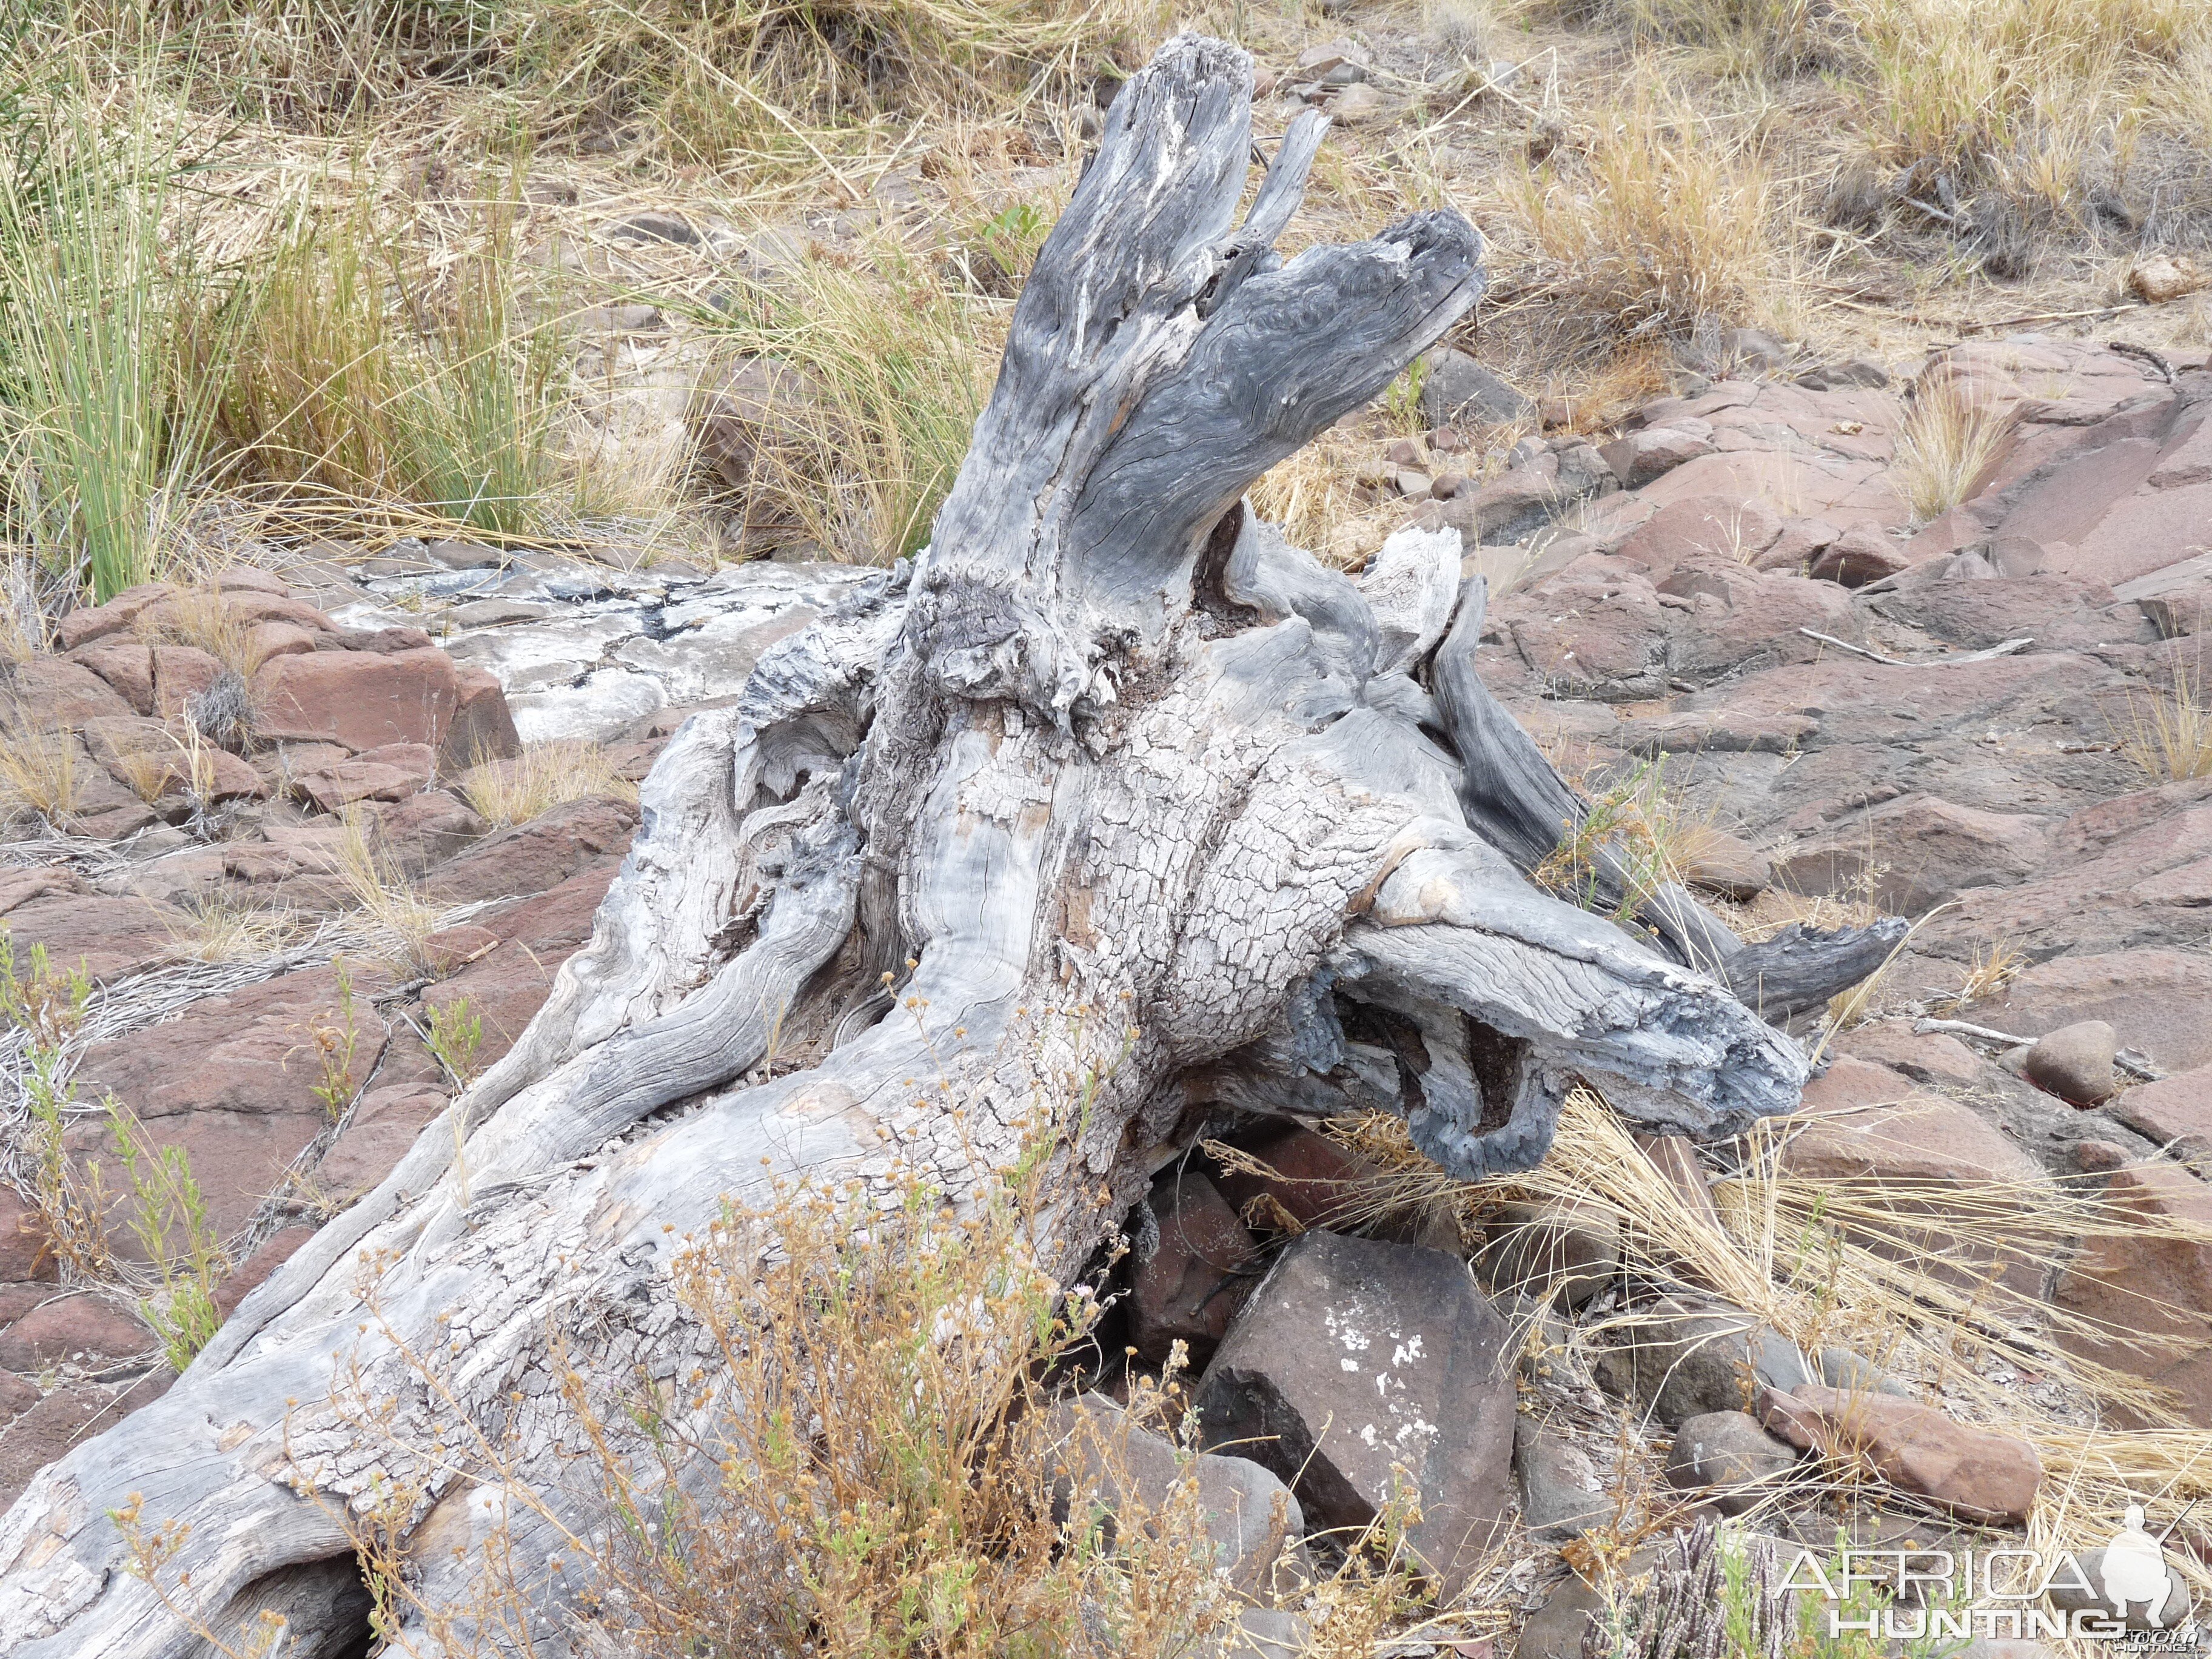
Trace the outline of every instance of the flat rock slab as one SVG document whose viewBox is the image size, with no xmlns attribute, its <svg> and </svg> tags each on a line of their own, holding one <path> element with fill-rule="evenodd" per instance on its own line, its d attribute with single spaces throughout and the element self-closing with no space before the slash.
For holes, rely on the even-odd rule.
<svg viewBox="0 0 2212 1659">
<path fill-rule="evenodd" d="M 1515 1411 L 1514 1338 L 1509 1324 L 1480 1293 L 1464 1262 L 1447 1253 L 1310 1231 L 1297 1237 L 1232 1324 L 1194 1397 L 1205 1444 L 1260 1461 L 1294 1486 L 1311 1522 L 1322 1527 L 1361 1528 L 1387 1509 L 1404 1477 L 1417 1487 L 1423 1517 L 1406 1541 L 1438 1577 L 1446 1599 L 1458 1592 L 1510 1508 Z"/>
<path fill-rule="evenodd" d="M 1937 1409 L 1886 1395 L 1842 1391 L 1809 1383 L 1785 1395 L 1771 1389 L 1762 1391 L 1756 1411 L 1767 1429 L 1799 1448 L 1817 1448 L 1828 1457 L 1856 1460 L 1899 1489 L 1923 1497 L 1967 1519 L 2008 1524 L 2023 1522 L 2032 1509 L 2044 1472 L 2034 1448 L 2014 1437 L 1961 1425 Z"/>
</svg>

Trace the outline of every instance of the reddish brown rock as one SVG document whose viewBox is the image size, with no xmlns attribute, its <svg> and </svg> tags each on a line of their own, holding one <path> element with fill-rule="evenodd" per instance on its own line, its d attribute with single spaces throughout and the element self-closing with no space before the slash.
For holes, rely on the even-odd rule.
<svg viewBox="0 0 2212 1659">
<path fill-rule="evenodd" d="M 349 759 L 332 763 L 297 775 L 293 787 L 319 811 L 333 813 L 355 802 L 369 799 L 396 803 L 421 792 L 429 782 L 434 766 L 434 752 L 424 744 L 399 743 L 384 745 Z"/>
<path fill-rule="evenodd" d="M 1289 1124 L 1247 1146 L 1249 1155 L 1274 1172 L 1269 1176 L 1235 1170 L 1224 1172 L 1216 1182 L 1221 1195 L 1236 1212 L 1256 1225 L 1279 1229 L 1282 1224 L 1277 1208 L 1299 1227 L 1327 1226 L 1368 1204 L 1382 1172 L 1376 1164 L 1329 1139 L 1302 1126 Z"/>
<path fill-rule="evenodd" d="M 44 1395 L 0 1431 L 0 1504 L 11 1504 L 40 1469 L 63 1455 L 82 1437 L 161 1396 L 174 1376 L 164 1365 L 149 1374 L 129 1383 L 66 1382 Z"/>
<path fill-rule="evenodd" d="M 497 678 L 486 668 L 466 665 L 460 666 L 456 707 L 438 757 L 439 767 L 444 772 L 453 775 L 489 759 L 513 757 L 521 752 L 522 745 L 505 695 Z"/>
<path fill-rule="evenodd" d="M 1844 532 L 1812 559 L 1808 570 L 1809 576 L 1849 587 L 1859 587 L 1908 568 L 1911 561 L 1907 546 L 1875 530 L 1862 526 Z"/>
<path fill-rule="evenodd" d="M 1803 574 L 1814 557 L 1832 542 L 1840 532 L 1835 525 L 1819 518 L 1793 517 L 1783 520 L 1781 532 L 1775 540 L 1752 563 L 1759 570 Z"/>
<path fill-rule="evenodd" d="M 122 696 L 137 715 L 152 715 L 155 708 L 153 656 L 150 647 L 133 635 L 118 635 L 105 637 L 70 653 L 68 660 L 93 672 Z"/>
<path fill-rule="evenodd" d="M 93 1366 L 147 1354 L 156 1346 L 156 1339 L 139 1319 L 104 1297 L 89 1292 L 55 1295 L 21 1316 L 0 1333 L 0 1369 L 33 1373 L 65 1363 Z"/>
<path fill-rule="evenodd" d="M 1980 1282 L 1994 1271 L 2015 1294 L 2033 1298 L 2042 1290 L 2043 1263 L 2017 1255 L 1993 1252 L 1958 1236 L 1958 1218 L 1979 1213 L 1990 1187 L 2012 1188 L 2026 1204 L 2049 1182 L 2034 1158 L 1974 1111 L 1880 1066 L 1840 1055 L 1804 1090 L 1803 1103 L 1778 1154 L 1778 1167 L 1791 1176 L 1887 1189 L 1893 1195 L 1882 1225 L 1864 1230 L 1859 1242 L 1887 1255 L 1905 1255 L 1962 1282 Z M 1945 1188 L 1961 1190 L 1957 1207 L 1944 1201 Z"/>
<path fill-rule="evenodd" d="M 210 801 L 256 798 L 265 792 L 258 772 L 245 760 L 208 742 L 188 742 L 177 726 L 149 719 L 112 717 L 88 723 L 82 734 L 89 752 L 116 781 L 133 789 L 150 783 L 155 797 L 201 787 Z"/>
<path fill-rule="evenodd" d="M 35 1405 L 41 1397 L 39 1389 L 27 1379 L 12 1373 L 0 1371 L 0 1429 L 9 1423 Z"/>
<path fill-rule="evenodd" d="M 1733 495 L 1694 496 L 1664 504 L 1620 545 L 1620 556 L 1656 575 L 1685 558 L 1715 556 L 1747 565 L 1772 545 L 1782 534 L 1782 520 L 1761 500 Z"/>
<path fill-rule="evenodd" d="M 209 653 L 187 646 L 163 643 L 151 647 L 155 688 L 155 714 L 167 720 L 185 714 L 191 699 L 209 692 L 226 672 L 223 663 Z"/>
<path fill-rule="evenodd" d="M 1668 615 L 1648 577 L 1617 562 L 1593 556 L 1578 560 L 1534 590 L 1507 596 L 1495 609 L 1496 624 L 1508 635 L 1520 657 L 1555 696 L 1615 701 L 1665 695 Z"/>
<path fill-rule="evenodd" d="M 219 1317 L 227 1321 L 247 1295 L 268 1279 L 289 1257 L 314 1236 L 315 1229 L 305 1225 L 281 1228 L 268 1237 L 216 1287 L 214 1298 Z"/>
<path fill-rule="evenodd" d="M 1695 457 L 1712 453 L 1709 425 L 1703 434 L 1693 428 L 1672 426 L 1655 426 L 1634 432 L 1619 440 L 1600 447 L 1600 453 L 1625 488 L 1637 489 Z"/>
<path fill-rule="evenodd" d="M 460 671 L 450 657 L 433 647 L 381 653 L 372 651 L 325 651 L 279 658 L 260 667 L 253 678 L 254 737 L 264 742 L 282 739 L 331 741 L 361 752 L 395 743 L 421 744 L 436 749 L 443 744 L 460 699 Z"/>
<path fill-rule="evenodd" d="M 98 981 L 111 981 L 162 963 L 174 955 L 179 939 L 190 927 L 189 919 L 179 909 L 139 898 L 82 894 L 57 894 L 23 903 L 8 914 L 7 925 L 21 963 L 33 945 L 45 945 L 55 972 L 74 971 L 81 967 Z"/>
<path fill-rule="evenodd" d="M 594 861 L 626 854 L 639 821 L 635 804 L 595 797 L 556 808 L 527 823 L 490 835 L 433 872 L 425 885 L 429 895 L 441 903 L 455 904 L 541 893 L 558 885 Z"/>
<path fill-rule="evenodd" d="M 2014 979 L 2002 999 L 1984 1006 L 1978 1018 L 1996 1029 L 2038 1033 L 2081 1020 L 2099 1019 L 2112 1024 L 2120 1046 L 2140 1052 L 2161 1071 L 2178 1072 L 2212 1064 L 2212 958 L 2201 951 L 2157 947 L 2101 954 L 2060 956 L 2029 968 Z"/>
<path fill-rule="evenodd" d="M 48 1233 L 43 1217 L 12 1188 L 0 1185 L 0 1282 L 52 1281 L 58 1277 L 58 1267 L 48 1249 Z"/>
<path fill-rule="evenodd" d="M 421 1131 L 445 1109 L 448 1098 L 441 1091 L 416 1083 L 376 1089 L 362 1097 L 344 1128 L 318 1164 L 312 1176 L 316 1188 L 331 1202 L 346 1203 L 374 1188 L 415 1142 Z"/>
<path fill-rule="evenodd" d="M 335 966 L 309 969 L 192 1005 L 178 1018 L 90 1048 L 79 1068 L 80 1088 L 91 1097 L 109 1090 L 136 1118 L 152 1147 L 183 1147 L 218 1231 L 227 1235 L 244 1224 L 264 1196 L 282 1185 L 289 1165 L 330 1121 L 330 1106 L 315 1091 L 326 1083 L 323 1055 L 331 1050 L 331 1085 L 345 1099 L 366 1080 L 386 1036 L 370 998 L 381 981 L 362 963 L 351 969 L 354 1003 L 349 1022 Z M 98 1158 L 112 1169 L 116 1157 L 104 1127 L 90 1126 L 70 1142 L 81 1161 Z M 118 1210 L 111 1221 L 111 1248 L 131 1255 L 138 1254 Z M 350 1057 L 343 1053 L 348 1026 L 353 1034 Z"/>
<path fill-rule="evenodd" d="M 2143 1377 L 2178 1395 L 2185 1419 L 2201 1428 L 2212 1428 L 2212 1188 L 2175 1164 L 2151 1161 L 2116 1169 L 2107 1176 L 2105 1201 L 2123 1214 L 2142 1217 L 2142 1228 L 2092 1237 L 2057 1277 L 2051 1294 L 2056 1305 L 2100 1324 L 2108 1334 L 2100 1338 L 2061 1330 L 2061 1345 L 2099 1364 Z"/>
<path fill-rule="evenodd" d="M 56 626 L 57 642 L 63 652 L 71 652 L 89 642 L 132 630 L 143 612 L 173 595 L 177 590 L 166 583 L 143 584 L 124 591 L 103 605 L 78 609 L 61 617 Z"/>
<path fill-rule="evenodd" d="M 1259 1245 L 1216 1188 L 1202 1174 L 1188 1172 L 1161 1179 L 1147 1200 L 1157 1226 L 1157 1242 L 1138 1260 L 1130 1274 L 1132 1344 L 1155 1364 L 1165 1363 L 1175 1341 L 1185 1343 L 1194 1376 L 1202 1370 L 1258 1277 Z"/>
<path fill-rule="evenodd" d="M 411 876 L 419 876 L 469 848 L 486 834 L 489 825 L 456 795 L 441 789 L 425 789 L 395 805 L 377 809 L 379 836 L 386 850 Z M 513 894 L 530 890 L 518 886 Z"/>
<path fill-rule="evenodd" d="M 1863 1467 L 1900 1490 L 1920 1496 L 1966 1519 L 2002 1524 L 2020 1524 L 2031 1511 L 2044 1474 L 2035 1448 L 2017 1438 L 1960 1425 L 1936 1408 L 1881 1393 L 1841 1391 L 1808 1383 L 1784 1395 L 1769 1388 L 1760 1392 L 1757 1414 L 1766 1428 L 1794 1445 Z"/>
<path fill-rule="evenodd" d="M 88 668 L 66 659 L 40 655 L 24 661 L 0 665 L 0 720 L 33 732 L 78 726 L 99 718 L 129 715 L 134 712 L 126 699 Z"/>
<path fill-rule="evenodd" d="M 1515 1413 L 1512 1329 L 1478 1292 L 1464 1262 L 1445 1253 L 1316 1232 L 1301 1234 L 1280 1256 L 1232 1325 L 1194 1399 L 1204 1445 L 1249 1455 L 1294 1486 L 1311 1524 L 1356 1528 L 1371 1522 L 1389 1501 L 1404 1474 L 1416 1484 L 1421 1517 L 1406 1535 L 1406 1546 L 1436 1573 L 1444 1598 L 1458 1594 L 1509 1511 Z"/>
<path fill-rule="evenodd" d="M 486 1066 L 505 1054 L 545 1000 L 561 964 L 590 937 L 593 915 L 620 865 L 618 857 L 586 865 L 562 884 L 505 912 L 478 917 L 479 923 L 501 936 L 503 942 L 477 962 L 424 993 L 426 1006 L 447 1006 L 465 999 L 483 1027 L 478 1063 Z"/>
<path fill-rule="evenodd" d="M 1848 819 L 1775 859 L 1776 884 L 1803 895 L 1848 893 L 1863 890 L 1869 870 L 1875 871 L 1874 898 L 1883 908 L 1917 916 L 1970 888 L 2016 884 L 2040 866 L 2048 853 L 2044 821 L 2028 815 L 1991 812 L 1959 805 L 1930 795 L 1911 795 L 1875 807 L 1862 817 Z"/>
<path fill-rule="evenodd" d="M 2170 1151 L 2176 1157 L 2196 1164 L 2212 1163 L 2212 1066 L 2206 1066 L 2128 1088 L 2108 1103 L 2107 1110 L 2123 1123 Z"/>
<path fill-rule="evenodd" d="M 2084 1021 L 2062 1027 L 2037 1039 L 2022 1062 L 2022 1073 L 2038 1087 L 2077 1105 L 2095 1104 L 2114 1093 L 2118 1086 L 2114 1060 L 2117 1044 L 2112 1026 L 2102 1021 Z"/>
</svg>

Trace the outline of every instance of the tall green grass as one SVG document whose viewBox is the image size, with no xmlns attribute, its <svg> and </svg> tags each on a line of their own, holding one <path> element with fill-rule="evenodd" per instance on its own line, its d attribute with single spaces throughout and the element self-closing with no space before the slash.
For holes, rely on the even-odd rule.
<svg viewBox="0 0 2212 1659">
<path fill-rule="evenodd" d="M 177 375 L 178 298 L 195 280 L 190 247 L 165 247 L 161 229 L 182 167 L 176 143 L 149 100 L 114 98 L 88 58 L 69 51 L 33 67 L 19 56 L 5 72 L 15 85 L 8 165 L 0 166 L 0 422 L 7 525 L 11 538 L 33 547 L 40 562 L 103 599 L 153 574 L 196 466 L 211 411 L 208 400 Z M 33 106 L 29 76 L 43 72 L 50 90 Z"/>
</svg>

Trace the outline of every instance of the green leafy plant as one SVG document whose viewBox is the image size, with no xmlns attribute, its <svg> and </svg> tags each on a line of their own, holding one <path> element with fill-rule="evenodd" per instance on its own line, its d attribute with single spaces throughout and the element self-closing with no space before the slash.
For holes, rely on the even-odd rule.
<svg viewBox="0 0 2212 1659">
<path fill-rule="evenodd" d="M 319 1071 L 319 1079 L 311 1091 L 323 1103 L 326 1115 L 334 1121 L 343 1115 L 355 1096 L 352 1073 L 360 1036 L 349 968 L 342 957 L 335 963 L 337 994 L 337 1018 L 318 1024 L 309 1033 Z"/>
<path fill-rule="evenodd" d="M 483 1030 L 482 1018 L 471 1009 L 467 998 L 462 997 L 444 1004 L 428 1005 L 428 1046 L 458 1087 L 466 1087 L 476 1077 Z"/>
<path fill-rule="evenodd" d="M 112 1140 L 131 1185 L 131 1229 L 159 1276 L 160 1293 L 142 1302 L 142 1312 L 161 1340 L 166 1358 L 181 1372 L 222 1323 L 214 1292 L 230 1266 L 183 1146 L 153 1146 L 128 1110 L 111 1097 L 106 1103 Z"/>
</svg>

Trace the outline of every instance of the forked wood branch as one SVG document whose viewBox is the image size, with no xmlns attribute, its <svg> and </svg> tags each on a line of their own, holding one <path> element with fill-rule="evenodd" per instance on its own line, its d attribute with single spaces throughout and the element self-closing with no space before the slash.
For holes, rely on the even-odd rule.
<svg viewBox="0 0 2212 1659">
<path fill-rule="evenodd" d="M 1796 1008 L 1863 975 L 1889 933 L 1746 947 L 1680 892 L 1650 897 L 1642 927 L 1620 927 L 1533 888 L 1525 878 L 1583 809 L 1473 672 L 1483 592 L 1462 587 L 1456 535 L 1401 532 L 1358 581 L 1290 546 L 1241 499 L 1260 473 L 1377 392 L 1478 296 L 1481 239 L 1455 213 L 1419 213 L 1360 244 L 1276 256 L 1324 123 L 1295 122 L 1242 226 L 1235 222 L 1250 146 L 1250 62 L 1220 41 L 1181 37 L 1131 82 L 1017 307 L 1000 378 L 926 552 L 768 653 L 736 706 L 694 716 L 644 784 L 642 829 L 594 927 L 523 1040 L 422 1136 L 379 1190 L 331 1224 L 251 1297 L 169 1394 L 47 1468 L 0 1524 L 0 1623 L 25 1659 L 146 1659 L 202 1651 L 194 1632 L 283 1613 L 304 1655 L 338 1654 L 361 1635 L 343 1513 L 404 1491 L 414 1592 L 431 1608 L 471 1602 L 494 1525 L 546 1624 L 539 1653 L 590 1648 L 592 1619 L 544 1568 L 566 1529 L 593 1530 L 593 1498 L 564 1479 L 553 1352 L 599 1382 L 686 1375 L 708 1352 L 670 1287 L 671 1243 L 800 1175 L 881 1186 L 915 1170 L 958 1206 L 1043 1134 L 1048 1267 L 1071 1274 L 1206 1114 L 1389 1109 L 1444 1168 L 1467 1177 L 1527 1167 L 1544 1154 L 1565 1093 L 1589 1085 L 1645 1127 L 1719 1136 L 1795 1104 L 1807 1069 L 1798 1047 L 1729 989 Z M 108 1516 L 140 1493 L 144 1523 L 186 1528 L 157 1595 Z M 536 1509 L 485 1483 L 476 1434 L 500 1439 Z M 403 1633 L 417 1653 L 448 1650 L 420 1621 Z M 351 1402 L 380 1401 L 384 1430 L 365 1433 Z"/>
</svg>

